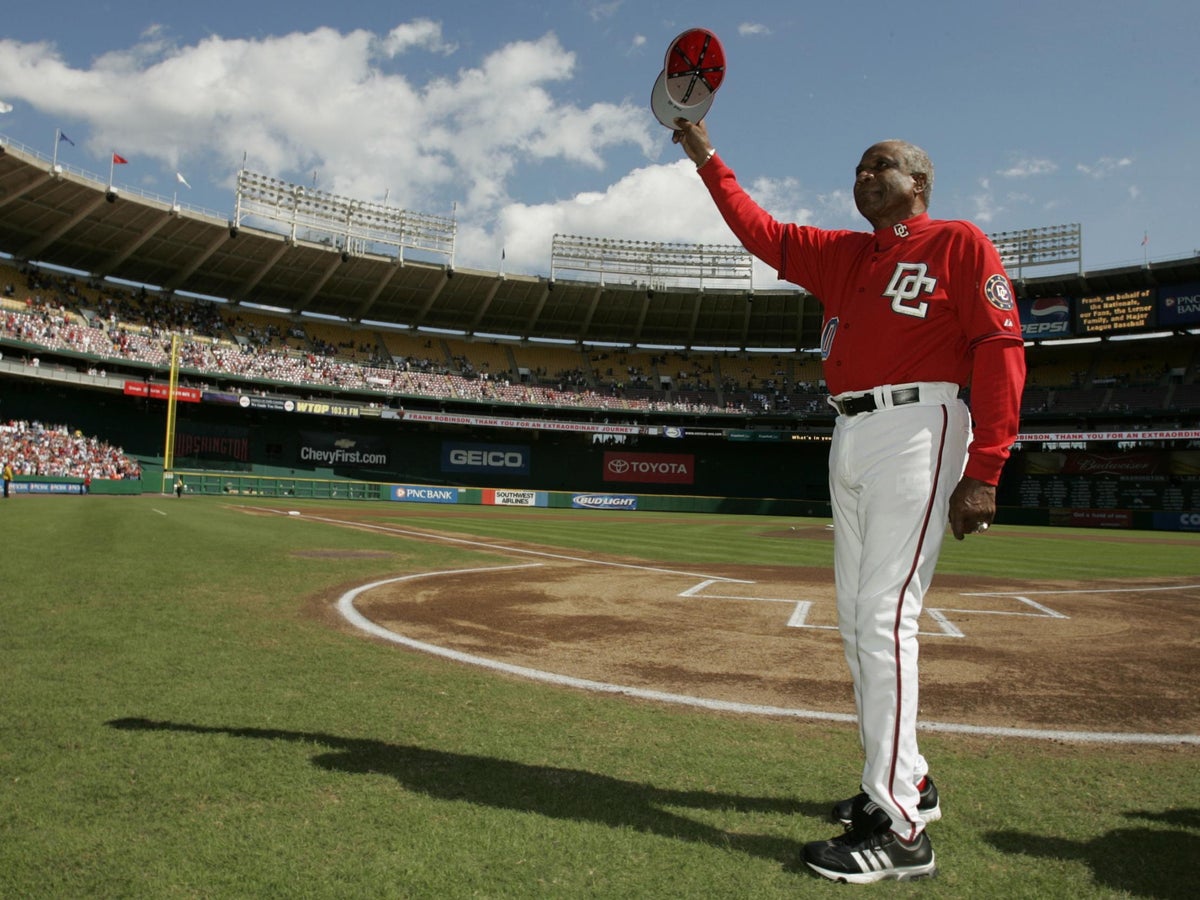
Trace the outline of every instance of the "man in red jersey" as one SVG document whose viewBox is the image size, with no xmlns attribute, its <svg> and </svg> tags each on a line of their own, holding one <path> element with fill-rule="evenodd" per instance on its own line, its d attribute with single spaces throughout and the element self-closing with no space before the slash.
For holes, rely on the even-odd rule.
<svg viewBox="0 0 1200 900">
<path fill-rule="evenodd" d="M 934 169 L 926 153 L 907 142 L 888 140 L 868 148 L 855 170 L 854 198 L 872 231 L 829 230 L 778 222 L 751 199 L 712 147 L 705 124 L 676 119 L 674 137 L 694 163 L 729 227 L 751 253 L 818 298 L 823 306 L 822 357 L 830 404 L 838 411 L 829 461 L 835 544 L 835 577 L 839 628 L 853 683 L 864 758 L 860 794 L 834 804 L 833 817 L 847 827 L 842 836 L 805 845 L 804 862 L 824 877 L 858 883 L 929 876 L 936 872 L 934 853 L 924 826 L 941 817 L 940 802 L 915 736 L 918 705 L 918 618 L 941 548 L 947 521 L 956 539 L 988 529 L 994 517 L 996 484 L 1015 438 L 1025 371 L 1023 342 L 1013 291 L 993 244 L 970 222 L 934 220 L 927 213 Z M 970 384 L 970 410 L 958 396 Z"/>
</svg>

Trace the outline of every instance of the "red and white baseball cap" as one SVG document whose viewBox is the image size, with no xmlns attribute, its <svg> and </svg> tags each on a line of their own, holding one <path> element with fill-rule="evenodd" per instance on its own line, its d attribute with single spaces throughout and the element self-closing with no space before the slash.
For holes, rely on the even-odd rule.
<svg viewBox="0 0 1200 900">
<path fill-rule="evenodd" d="M 655 82 L 651 97 L 651 108 L 657 119 L 666 127 L 674 128 L 673 119 L 681 117 L 697 123 L 707 114 L 716 92 L 724 78 L 726 64 L 723 47 L 717 36 L 707 29 L 693 28 L 678 35 L 668 47 L 663 68 Z"/>
</svg>

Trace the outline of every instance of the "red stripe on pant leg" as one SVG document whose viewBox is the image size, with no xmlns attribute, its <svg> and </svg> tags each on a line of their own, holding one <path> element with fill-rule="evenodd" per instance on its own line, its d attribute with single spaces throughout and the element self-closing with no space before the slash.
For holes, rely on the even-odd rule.
<svg viewBox="0 0 1200 900">
<path fill-rule="evenodd" d="M 907 840 L 915 837 L 916 824 L 899 805 L 894 794 L 894 790 L 900 735 L 902 702 L 903 697 L 902 663 L 900 649 L 900 624 L 902 617 L 905 596 L 915 574 L 928 530 L 940 479 L 948 425 L 948 408 L 943 404 L 942 409 L 943 421 L 931 491 L 926 507 L 919 540 L 909 573 L 900 591 L 893 629 L 893 638 L 895 653 L 896 702 L 894 713 L 894 725 L 888 786 L 889 793 L 893 806 L 901 810 L 910 826 Z"/>
</svg>

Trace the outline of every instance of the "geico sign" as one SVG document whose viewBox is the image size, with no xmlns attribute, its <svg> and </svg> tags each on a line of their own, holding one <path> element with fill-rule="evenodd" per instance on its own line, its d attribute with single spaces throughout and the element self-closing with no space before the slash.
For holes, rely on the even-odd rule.
<svg viewBox="0 0 1200 900">
<path fill-rule="evenodd" d="M 1180 524 L 1185 527 L 1196 528 L 1200 528 L 1200 513 L 1185 513 L 1180 516 Z"/>
<path fill-rule="evenodd" d="M 518 451 L 510 451 L 479 449 L 469 449 L 457 448 L 450 451 L 449 458 L 450 463 L 457 466 L 496 468 L 523 468 L 525 464 L 523 452 Z"/>
<path fill-rule="evenodd" d="M 694 457 L 689 454 L 637 454 L 608 452 L 604 457 L 604 481 L 667 483 L 680 483 L 691 484 L 694 480 Z"/>
</svg>

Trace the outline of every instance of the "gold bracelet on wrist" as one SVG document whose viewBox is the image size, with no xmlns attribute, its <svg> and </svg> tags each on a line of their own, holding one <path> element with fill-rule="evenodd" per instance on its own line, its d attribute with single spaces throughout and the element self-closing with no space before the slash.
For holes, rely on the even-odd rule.
<svg viewBox="0 0 1200 900">
<path fill-rule="evenodd" d="M 701 168 L 709 162 L 716 153 L 715 148 L 710 148 L 704 157 L 696 166 L 697 170 Z"/>
</svg>

